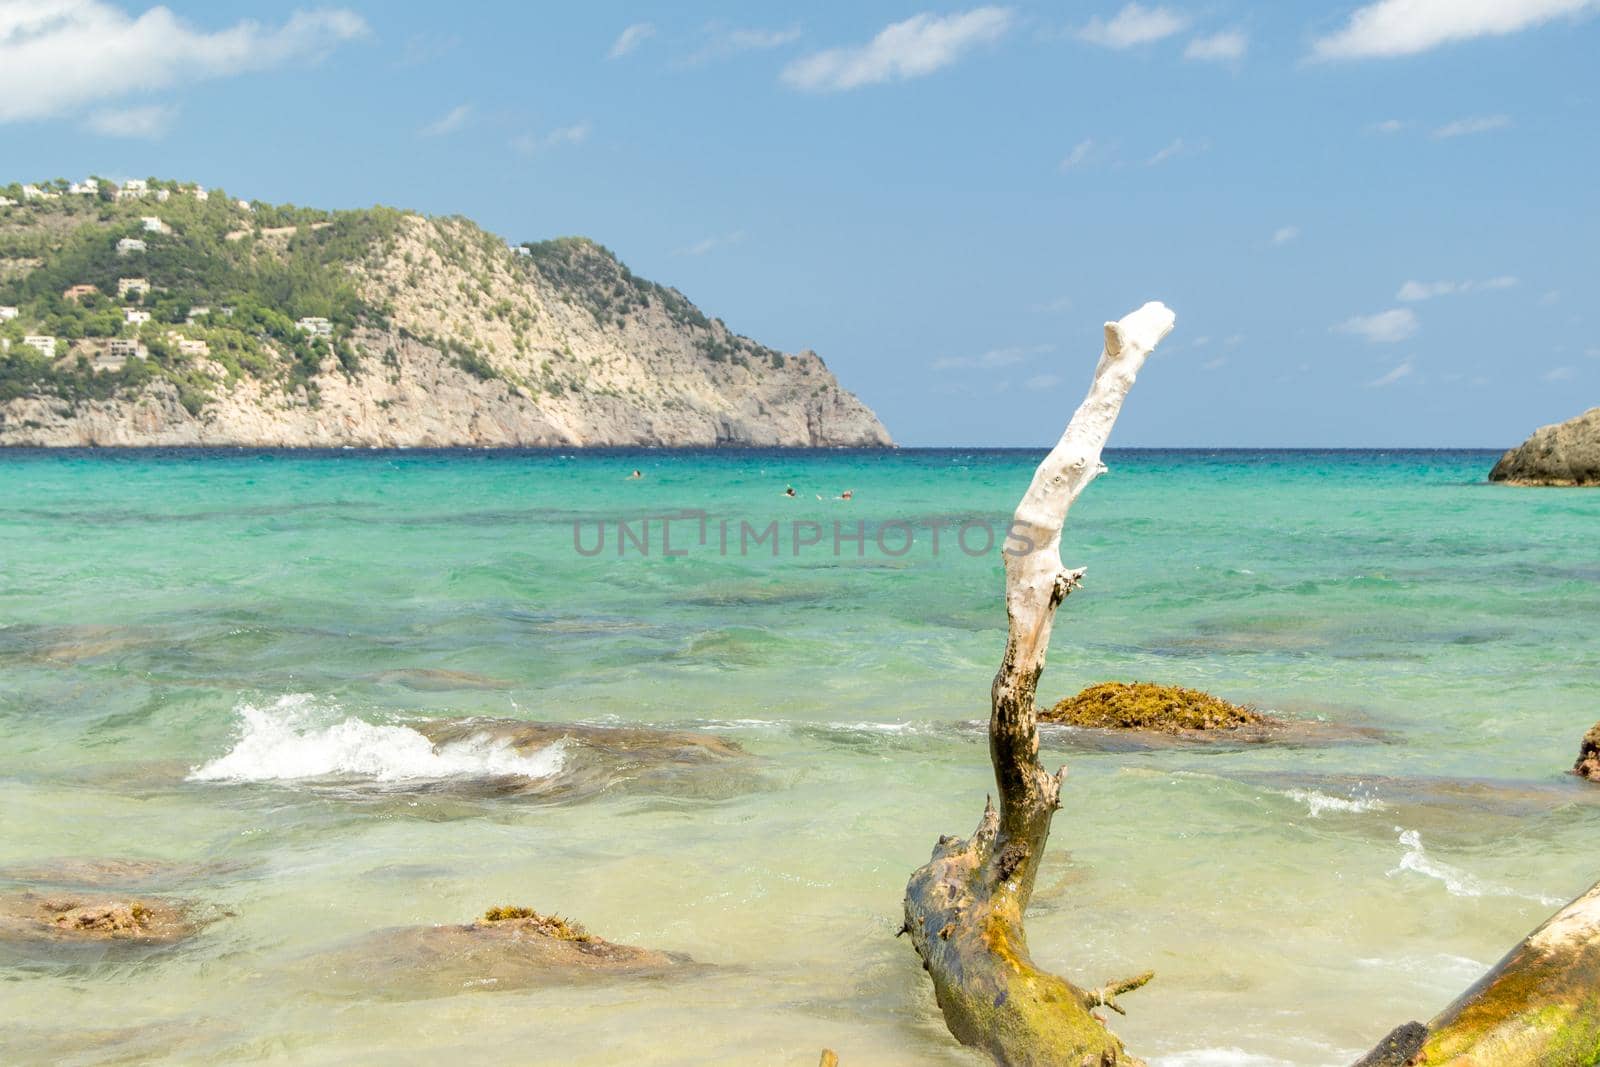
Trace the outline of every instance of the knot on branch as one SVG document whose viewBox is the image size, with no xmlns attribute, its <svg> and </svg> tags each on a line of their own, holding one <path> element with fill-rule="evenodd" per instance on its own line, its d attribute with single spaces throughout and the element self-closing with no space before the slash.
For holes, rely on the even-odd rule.
<svg viewBox="0 0 1600 1067">
<path fill-rule="evenodd" d="M 1116 1002 L 1116 998 L 1124 994 L 1137 990 L 1145 985 L 1155 977 L 1155 971 L 1147 971 L 1135 976 L 1106 984 L 1098 989 L 1086 992 L 1087 1007 L 1091 1008 L 1099 1006 L 1107 1007 L 1121 1015 L 1126 1015 L 1125 1010 Z"/>
<path fill-rule="evenodd" d="M 1060 605 L 1072 591 L 1079 587 L 1086 573 L 1086 568 L 1075 568 L 1068 570 L 1063 570 L 1056 575 L 1051 593 L 1050 604 L 1052 610 Z"/>
</svg>

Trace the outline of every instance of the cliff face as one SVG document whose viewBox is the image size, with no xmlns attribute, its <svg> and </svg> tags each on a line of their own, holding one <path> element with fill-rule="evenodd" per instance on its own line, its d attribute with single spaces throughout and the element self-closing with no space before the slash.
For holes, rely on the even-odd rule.
<svg viewBox="0 0 1600 1067">
<path fill-rule="evenodd" d="M 115 291 L 110 275 L 143 271 L 152 292 L 135 299 L 155 316 L 152 322 L 119 327 L 117 308 L 105 309 L 123 347 L 138 342 L 143 350 L 120 364 L 108 357 L 110 337 L 63 339 L 51 360 L 17 344 L 0 356 L 0 444 L 56 446 L 229 445 L 264 446 L 890 446 L 891 438 L 873 413 L 839 384 L 815 353 L 782 354 L 736 335 L 673 290 L 636 278 L 606 250 L 584 239 L 568 238 L 514 250 L 469 222 L 390 212 L 377 223 L 338 216 L 286 226 L 230 203 L 221 217 L 215 205 L 193 205 L 172 219 L 168 233 L 151 232 L 148 264 L 136 253 L 112 262 L 121 215 L 103 206 L 94 222 L 55 230 L 79 235 L 26 260 L 12 254 L 0 296 L 35 324 L 0 323 L 15 333 L 95 333 L 97 298 L 62 302 L 62 283 L 77 279 Z M 293 324 L 296 315 L 329 318 L 324 337 Z M 13 237 L 25 229 L 26 205 L 7 209 Z M 137 209 L 160 217 L 166 202 Z M 166 239 L 185 244 L 162 256 Z"/>
<path fill-rule="evenodd" d="M 1541 427 L 1523 444 L 1506 452 L 1491 471 L 1490 480 L 1525 485 L 1563 486 L 1600 485 L 1600 408 L 1594 408 L 1566 422 Z"/>
</svg>

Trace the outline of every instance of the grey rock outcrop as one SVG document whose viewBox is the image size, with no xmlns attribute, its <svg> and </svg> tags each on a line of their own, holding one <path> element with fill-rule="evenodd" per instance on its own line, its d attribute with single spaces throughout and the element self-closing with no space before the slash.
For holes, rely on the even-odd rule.
<svg viewBox="0 0 1600 1067">
<path fill-rule="evenodd" d="M 1490 480 L 1518 485 L 1563 486 L 1600 485 L 1600 406 L 1567 421 L 1541 427 L 1521 445 L 1506 452 L 1496 464 L 1489 475 Z"/>
</svg>

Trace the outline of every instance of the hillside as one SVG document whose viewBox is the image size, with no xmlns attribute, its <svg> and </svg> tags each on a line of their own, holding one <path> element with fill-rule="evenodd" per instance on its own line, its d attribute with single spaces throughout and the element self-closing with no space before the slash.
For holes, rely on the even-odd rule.
<svg viewBox="0 0 1600 1067">
<path fill-rule="evenodd" d="M 0 445 L 505 446 L 667 445 L 888 446 L 891 439 L 873 413 L 839 384 L 814 352 L 781 353 L 730 331 L 677 291 L 636 277 L 604 247 L 579 237 L 512 247 L 463 218 L 430 218 L 389 208 L 334 212 L 233 200 L 220 190 L 152 179 L 120 186 L 95 179 L 0 188 Z"/>
</svg>

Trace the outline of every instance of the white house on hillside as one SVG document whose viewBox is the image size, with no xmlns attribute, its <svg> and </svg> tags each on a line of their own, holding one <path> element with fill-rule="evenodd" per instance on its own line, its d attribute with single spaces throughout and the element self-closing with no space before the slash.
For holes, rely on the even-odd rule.
<svg viewBox="0 0 1600 1067">
<path fill-rule="evenodd" d="M 166 232 L 167 227 L 159 217 L 150 216 L 140 217 L 143 228 L 146 232 L 161 233 Z"/>
<path fill-rule="evenodd" d="M 22 343 L 27 346 L 31 347 L 47 357 L 54 358 L 57 340 L 54 336 L 42 335 L 28 335 L 23 338 Z"/>
<path fill-rule="evenodd" d="M 73 195 L 97 195 L 99 188 L 97 180 L 91 177 L 82 182 L 73 183 L 69 187 L 68 192 Z"/>
<path fill-rule="evenodd" d="M 297 328 L 306 333 L 316 336 L 332 336 L 332 325 L 329 319 L 322 317 L 304 317 L 296 321 Z"/>
<path fill-rule="evenodd" d="M 143 179 L 130 179 L 117 190 L 117 199 L 129 199 L 140 198 L 148 194 L 148 182 Z"/>
<path fill-rule="evenodd" d="M 133 278 L 119 278 L 117 285 L 117 294 L 119 298 L 125 298 L 136 292 L 141 294 L 149 292 L 150 286 L 148 280 L 141 277 Z"/>
<path fill-rule="evenodd" d="M 195 325 L 196 321 L 211 313 L 211 308 L 208 306 L 192 306 L 189 311 L 186 318 L 186 323 L 190 325 Z"/>
<path fill-rule="evenodd" d="M 207 201 L 209 197 L 209 193 L 203 186 L 196 186 L 190 191 L 195 199 L 202 202 Z"/>
<path fill-rule="evenodd" d="M 14 306 L 0 306 L 0 321 L 8 321 L 17 318 L 20 310 Z"/>
<path fill-rule="evenodd" d="M 141 325 L 150 321 L 151 317 L 151 313 L 147 311 L 131 307 L 123 307 L 125 323 L 132 325 Z"/>
<path fill-rule="evenodd" d="M 141 253 L 146 252 L 146 244 L 142 239 L 124 238 L 118 241 L 116 247 L 117 254 L 123 256 L 136 252 Z"/>
</svg>

